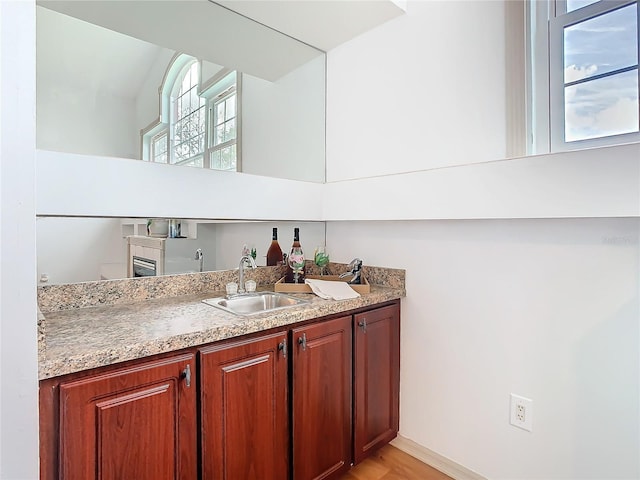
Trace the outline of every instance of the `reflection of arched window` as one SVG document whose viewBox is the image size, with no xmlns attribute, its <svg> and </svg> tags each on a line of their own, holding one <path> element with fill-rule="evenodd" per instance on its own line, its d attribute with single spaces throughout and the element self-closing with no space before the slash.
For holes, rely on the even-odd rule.
<svg viewBox="0 0 640 480">
<path fill-rule="evenodd" d="M 202 63 L 187 55 L 182 54 L 174 57 L 167 70 L 160 91 L 160 111 L 159 120 L 141 132 L 142 136 L 142 156 L 144 160 L 156 162 L 236 171 L 239 165 L 237 142 L 239 135 L 238 77 L 235 71 L 217 68 L 210 78 L 203 81 Z"/>
<path fill-rule="evenodd" d="M 170 163 L 174 164 L 203 167 L 203 161 L 205 134 L 205 100 L 199 94 L 199 73 L 198 62 L 193 61 L 185 67 L 175 83 L 171 97 L 170 130 Z"/>
</svg>

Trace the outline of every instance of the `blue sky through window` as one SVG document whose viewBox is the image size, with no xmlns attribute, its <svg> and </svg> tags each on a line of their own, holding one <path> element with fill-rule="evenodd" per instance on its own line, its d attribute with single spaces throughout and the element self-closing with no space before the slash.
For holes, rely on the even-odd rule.
<svg viewBox="0 0 640 480">
<path fill-rule="evenodd" d="M 598 0 L 567 0 L 567 12 L 569 12 L 583 7 L 592 4 L 596 2 Z"/>
<path fill-rule="evenodd" d="M 571 141 L 638 131 L 638 42 L 637 3 L 564 28 L 564 70 L 565 88 L 565 129 L 566 141 Z M 588 1 L 574 3 L 594 3 Z M 602 74 L 611 75 L 600 78 Z"/>
</svg>

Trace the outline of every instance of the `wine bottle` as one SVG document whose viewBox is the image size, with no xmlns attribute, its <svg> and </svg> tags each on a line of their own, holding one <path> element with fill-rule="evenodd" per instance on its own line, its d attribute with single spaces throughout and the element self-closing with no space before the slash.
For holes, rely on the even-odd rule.
<svg viewBox="0 0 640 480">
<path fill-rule="evenodd" d="M 304 283 L 305 273 L 305 265 L 304 254 L 299 239 L 299 228 L 295 227 L 294 230 L 294 240 L 288 257 L 287 266 L 287 272 L 285 276 L 285 283 Z"/>
<path fill-rule="evenodd" d="M 279 245 L 277 237 L 277 228 L 273 227 L 272 241 L 268 249 L 266 257 L 266 266 L 274 266 L 281 265 L 283 260 L 283 253 Z"/>
</svg>

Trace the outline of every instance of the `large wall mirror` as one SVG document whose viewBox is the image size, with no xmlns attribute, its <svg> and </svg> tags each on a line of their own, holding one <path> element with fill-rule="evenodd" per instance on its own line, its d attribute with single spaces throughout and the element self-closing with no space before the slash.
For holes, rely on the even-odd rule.
<svg viewBox="0 0 640 480">
<path fill-rule="evenodd" d="M 212 124 L 206 136 L 195 138 L 207 152 L 205 167 L 228 169 L 228 164 L 214 164 L 213 155 L 220 157 L 225 153 L 209 151 L 218 134 L 213 125 L 219 125 L 218 107 L 213 100 L 227 91 L 223 80 L 234 71 L 238 107 L 221 114 L 222 122 L 229 120 L 225 133 L 237 135 L 238 171 L 251 174 L 323 183 L 325 178 L 325 53 L 206 0 L 176 0 L 66 1 L 40 0 L 37 7 L 37 148 L 41 150 L 137 160 L 152 158 L 146 150 L 144 132 L 154 135 L 153 126 L 175 116 L 175 111 L 163 110 L 162 91 L 176 56 L 186 54 L 197 60 L 197 85 L 195 97 L 188 100 L 205 105 L 199 116 Z M 167 126 L 169 146 L 179 141 L 177 131 Z"/>
<path fill-rule="evenodd" d="M 168 219 L 153 219 L 150 230 L 146 230 L 150 219 L 138 218 L 37 217 L 36 225 L 37 245 L 37 272 L 39 285 L 72 283 L 134 277 L 132 270 L 132 255 L 153 262 L 159 274 L 174 274 L 233 269 L 237 268 L 244 246 L 256 250 L 256 262 L 258 266 L 266 265 L 266 254 L 274 227 L 278 229 L 278 241 L 284 253 L 288 252 L 292 243 L 294 226 L 300 228 L 300 240 L 307 257 L 311 258 L 315 248 L 325 244 L 325 222 L 243 221 L 228 221 L 171 219 L 180 225 L 180 238 L 169 238 Z M 141 267 L 143 274 L 145 265 L 142 261 Z"/>
</svg>

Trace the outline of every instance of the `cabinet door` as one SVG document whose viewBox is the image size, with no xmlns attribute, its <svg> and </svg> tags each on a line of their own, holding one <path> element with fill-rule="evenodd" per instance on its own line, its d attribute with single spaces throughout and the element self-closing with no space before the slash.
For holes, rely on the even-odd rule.
<svg viewBox="0 0 640 480">
<path fill-rule="evenodd" d="M 332 478 L 350 468 L 351 448 L 351 422 L 352 334 L 351 317 L 347 316 L 332 320 L 293 330 L 293 413 L 293 476 L 295 480 L 306 480 Z"/>
<path fill-rule="evenodd" d="M 195 378 L 190 378 L 194 365 L 194 354 L 185 354 L 66 383 L 60 384 L 60 461 L 59 478 L 66 480 L 122 480 L 126 479 L 147 480 L 191 480 L 197 478 L 197 447 Z"/>
<path fill-rule="evenodd" d="M 257 338 L 255 339 L 201 349 L 201 381 L 202 455 L 204 480 L 239 480 L 243 479 L 286 480 L 288 476 L 288 448 L 289 444 L 288 399 L 287 332 Z"/>
<path fill-rule="evenodd" d="M 399 395 L 399 305 L 394 305 L 354 315 L 355 348 L 354 357 L 354 463 L 357 463 L 376 450 L 396 437 L 398 431 L 399 413 L 398 399 Z"/>
</svg>

